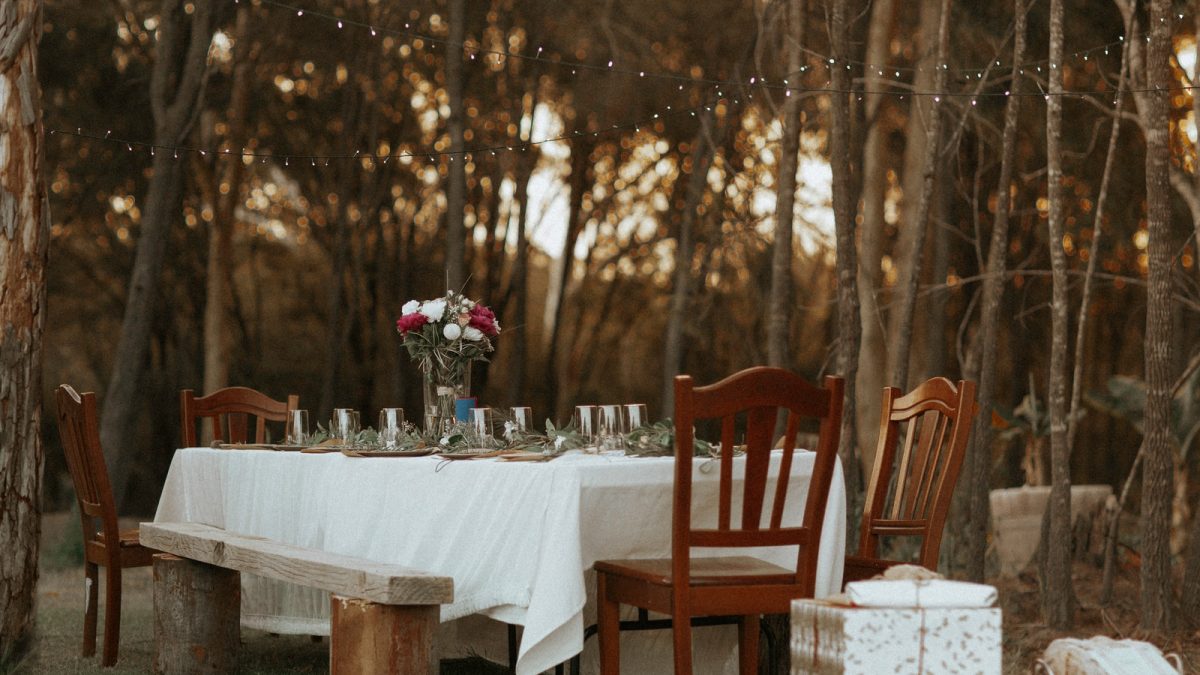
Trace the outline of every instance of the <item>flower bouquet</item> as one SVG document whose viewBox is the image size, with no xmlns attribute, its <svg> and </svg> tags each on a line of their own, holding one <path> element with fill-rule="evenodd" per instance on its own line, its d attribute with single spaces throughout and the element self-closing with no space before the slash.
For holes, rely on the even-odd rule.
<svg viewBox="0 0 1200 675">
<path fill-rule="evenodd" d="M 425 405 L 425 426 L 427 432 L 451 426 L 455 418 L 455 400 L 470 395 L 470 366 L 475 361 L 487 359 L 486 354 L 494 350 L 491 340 L 500 333 L 500 325 L 491 309 L 454 291 L 448 291 L 444 297 L 425 301 L 412 300 L 405 304 L 396 325 L 406 348 L 423 373 Z"/>
</svg>

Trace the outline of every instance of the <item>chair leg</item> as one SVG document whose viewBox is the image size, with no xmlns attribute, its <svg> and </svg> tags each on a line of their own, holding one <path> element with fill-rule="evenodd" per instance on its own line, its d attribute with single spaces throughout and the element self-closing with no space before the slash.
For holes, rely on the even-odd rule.
<svg viewBox="0 0 1200 675">
<path fill-rule="evenodd" d="M 109 667 L 114 666 L 117 660 L 120 635 L 121 594 L 121 584 L 122 570 L 118 559 L 106 566 L 106 581 L 105 620 L 103 648 L 101 667 Z"/>
<path fill-rule="evenodd" d="M 756 675 L 758 668 L 760 620 L 758 615 L 747 615 L 742 617 L 738 624 L 739 658 L 739 665 L 740 675 Z"/>
<path fill-rule="evenodd" d="M 90 657 L 95 655 L 98 614 L 97 604 L 98 600 L 98 567 L 95 563 L 87 562 L 85 566 L 85 608 L 82 653 L 83 657 Z"/>
<path fill-rule="evenodd" d="M 674 651 L 674 675 L 691 675 L 693 670 L 692 663 L 692 629 L 690 617 L 686 616 L 674 615 L 672 619 L 672 627 Z"/>
<path fill-rule="evenodd" d="M 600 675 L 618 675 L 620 666 L 619 637 L 619 604 L 608 597 L 607 590 L 607 574 L 597 573 L 597 584 L 598 644 L 600 655 Z"/>
</svg>

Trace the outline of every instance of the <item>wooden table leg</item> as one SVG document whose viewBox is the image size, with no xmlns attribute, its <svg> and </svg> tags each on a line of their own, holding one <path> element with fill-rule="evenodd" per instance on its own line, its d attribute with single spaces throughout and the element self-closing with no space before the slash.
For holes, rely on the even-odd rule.
<svg viewBox="0 0 1200 675">
<path fill-rule="evenodd" d="M 232 672 L 236 670 L 240 635 L 240 576 L 238 572 L 166 554 L 156 554 L 153 563 L 153 580 L 155 652 L 153 666 L 154 672 L 175 675 Z"/>
<path fill-rule="evenodd" d="M 330 675 L 429 675 L 435 672 L 433 657 L 433 637 L 439 617 L 439 607 L 434 605 L 393 606 L 331 594 L 331 609 Z"/>
</svg>

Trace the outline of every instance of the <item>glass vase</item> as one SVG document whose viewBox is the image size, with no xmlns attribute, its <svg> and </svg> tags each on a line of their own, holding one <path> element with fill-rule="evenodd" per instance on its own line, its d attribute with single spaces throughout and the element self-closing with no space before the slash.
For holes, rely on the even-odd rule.
<svg viewBox="0 0 1200 675">
<path fill-rule="evenodd" d="M 452 368 L 443 369 L 437 367 L 436 363 L 422 364 L 424 405 L 424 428 L 427 433 L 443 434 L 452 428 L 456 419 L 456 399 L 470 397 L 471 362 L 468 362 L 461 370 Z"/>
</svg>

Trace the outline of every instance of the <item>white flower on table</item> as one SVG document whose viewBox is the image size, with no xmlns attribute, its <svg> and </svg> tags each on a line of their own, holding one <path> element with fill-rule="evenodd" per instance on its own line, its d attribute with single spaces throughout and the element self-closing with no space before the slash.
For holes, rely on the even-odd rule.
<svg viewBox="0 0 1200 675">
<path fill-rule="evenodd" d="M 455 323 L 448 323 L 443 329 L 443 336 L 449 340 L 457 340 L 462 334 L 462 329 Z M 466 330 L 475 330 L 470 328 L 469 328 Z"/>
<path fill-rule="evenodd" d="M 421 306 L 419 311 L 427 317 L 431 321 L 435 322 L 441 320 L 444 315 L 446 308 L 446 301 L 442 299 L 427 301 Z"/>
<path fill-rule="evenodd" d="M 469 326 L 462 330 L 462 334 L 463 338 L 469 341 L 474 342 L 480 341 L 484 338 L 484 334 L 479 329 Z"/>
<path fill-rule="evenodd" d="M 404 304 L 401 310 L 401 315 L 409 315 L 418 312 L 421 306 L 420 302 L 416 300 L 411 300 Z"/>
</svg>

